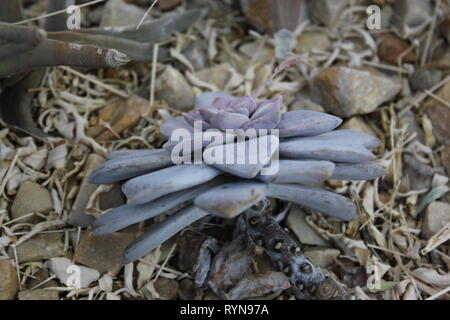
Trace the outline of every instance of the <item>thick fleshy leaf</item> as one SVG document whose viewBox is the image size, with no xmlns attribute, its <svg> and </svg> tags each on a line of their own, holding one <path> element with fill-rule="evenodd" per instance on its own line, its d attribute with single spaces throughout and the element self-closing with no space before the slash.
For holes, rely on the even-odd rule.
<svg viewBox="0 0 450 320">
<path fill-rule="evenodd" d="M 279 98 L 269 99 L 258 104 L 257 108 L 253 114 L 252 113 L 251 119 L 248 123 L 242 126 L 242 129 L 246 130 L 249 129 L 273 129 L 277 127 L 281 119 L 281 111 L 282 101 L 281 97 Z"/>
<path fill-rule="evenodd" d="M 198 111 L 204 121 L 207 121 L 209 124 L 211 121 L 211 120 L 219 111 L 216 110 L 212 108 L 199 108 Z"/>
<path fill-rule="evenodd" d="M 356 211 L 356 207 L 351 200 L 342 196 L 319 188 L 299 185 L 287 184 L 269 184 L 268 196 L 296 203 L 323 213 L 333 217 L 339 218 L 346 221 L 350 221 L 355 217 Z"/>
<path fill-rule="evenodd" d="M 222 173 L 222 172 L 212 167 L 202 164 L 192 164 L 188 165 L 179 165 L 167 168 L 131 179 L 122 186 L 122 190 L 129 200 L 130 203 L 139 204 L 151 201 L 168 194 L 174 192 L 189 188 L 209 181 Z"/>
<path fill-rule="evenodd" d="M 317 185 L 330 178 L 335 168 L 334 163 L 329 161 L 319 161 L 285 160 L 279 160 L 279 167 L 277 172 L 272 175 L 259 175 L 258 178 L 263 181 L 277 183 L 295 183 L 311 185 Z"/>
<path fill-rule="evenodd" d="M 336 167 L 330 179 L 341 180 L 370 180 L 378 178 L 385 175 L 387 171 L 383 166 L 377 163 L 373 162 L 363 162 L 365 163 L 351 164 L 336 164 Z"/>
<path fill-rule="evenodd" d="M 192 223 L 208 215 L 208 213 L 194 206 L 190 206 L 170 216 L 163 221 L 153 226 L 137 239 L 129 245 L 125 251 L 124 262 L 126 264 L 133 262 L 141 258 L 174 235 Z"/>
<path fill-rule="evenodd" d="M 329 139 L 335 140 L 337 142 L 356 144 L 360 144 L 369 149 L 376 148 L 380 145 L 380 141 L 375 137 L 371 135 L 362 132 L 351 130 L 345 130 L 337 130 L 326 133 L 319 136 L 317 136 L 328 140 Z"/>
<path fill-rule="evenodd" d="M 241 181 L 217 186 L 205 192 L 197 197 L 194 201 L 195 205 L 209 213 L 227 218 L 233 218 L 253 205 L 265 197 L 267 189 L 267 184 L 259 182 Z"/>
<path fill-rule="evenodd" d="M 168 214 L 172 211 L 184 205 L 202 193 L 219 184 L 224 182 L 223 178 L 219 177 L 209 182 L 192 188 L 186 189 L 173 193 L 167 195 L 148 203 L 137 205 L 129 204 L 118 207 L 103 215 L 96 220 L 93 226 L 98 228 L 94 232 L 95 235 L 102 235 L 118 231 L 131 225 L 157 216 L 163 213 Z"/>
<path fill-rule="evenodd" d="M 171 158 L 170 153 L 162 149 L 155 149 L 148 153 L 149 154 L 144 153 L 131 157 L 121 156 L 108 161 L 96 169 L 89 178 L 89 183 L 96 184 L 109 184 L 128 179 L 156 170 L 168 167 L 173 165 Z"/>
<path fill-rule="evenodd" d="M 257 104 L 256 110 L 254 112 L 251 116 L 251 120 L 257 119 L 262 117 L 268 113 L 275 113 L 280 111 L 283 104 L 283 100 L 282 97 L 278 97 L 271 99 L 265 100 Z"/>
<path fill-rule="evenodd" d="M 224 131 L 228 129 L 238 129 L 242 127 L 242 126 L 250 120 L 248 117 L 242 114 L 237 113 L 233 113 L 220 111 L 215 114 L 211 119 L 211 125 L 215 128 L 220 129 L 218 130 Z"/>
<path fill-rule="evenodd" d="M 342 123 L 342 119 L 329 114 L 305 110 L 298 110 L 294 111 L 288 112 L 282 114 L 280 122 L 278 126 L 280 137 L 288 137 L 311 136 L 320 135 L 335 129 Z"/>
<path fill-rule="evenodd" d="M 256 102 L 254 98 L 249 96 L 244 96 L 246 97 L 242 97 L 238 98 L 232 102 L 229 106 L 230 108 L 236 112 L 242 113 L 248 117 L 249 116 L 253 113 L 257 106 Z"/>
<path fill-rule="evenodd" d="M 229 143 L 225 145 L 220 145 L 207 147 L 203 153 L 203 158 L 205 162 L 221 170 L 243 178 L 251 179 L 255 177 L 265 165 L 269 163 L 274 153 L 278 150 L 279 140 L 276 136 L 269 135 L 245 141 L 239 141 L 235 143 Z"/>
<path fill-rule="evenodd" d="M 203 108 L 211 108 L 216 98 L 226 98 L 232 100 L 238 99 L 237 98 L 228 94 L 220 92 L 206 92 L 201 95 L 196 99 L 195 103 L 195 107 L 196 109 Z"/>
<path fill-rule="evenodd" d="M 146 155 L 151 156 L 155 154 L 157 149 L 138 149 L 136 150 L 119 150 L 113 151 L 107 154 L 106 157 L 109 160 L 121 158 L 126 157 L 130 158 L 133 157 L 137 157 Z"/>
<path fill-rule="evenodd" d="M 299 138 L 295 138 L 281 141 L 279 151 L 281 157 L 296 159 L 304 159 L 327 160 L 335 162 L 354 163 L 364 162 L 373 160 L 375 156 L 363 146 L 358 144 L 353 144 L 348 141 L 341 141 L 333 136 L 329 137 L 321 136 Z"/>
<path fill-rule="evenodd" d="M 187 122 L 183 116 L 179 116 L 179 117 L 172 118 L 162 123 L 160 127 L 160 131 L 163 136 L 168 139 L 170 139 L 173 131 L 177 129 L 185 129 L 190 132 L 193 132 L 194 130 L 193 126 L 192 126 Z"/>
<path fill-rule="evenodd" d="M 195 128 L 196 124 L 198 125 L 201 124 L 201 131 L 203 131 L 214 128 L 208 122 L 204 121 L 200 113 L 198 112 L 193 112 L 191 113 L 187 113 L 183 114 L 183 116 L 186 122 L 191 126 Z"/>
</svg>

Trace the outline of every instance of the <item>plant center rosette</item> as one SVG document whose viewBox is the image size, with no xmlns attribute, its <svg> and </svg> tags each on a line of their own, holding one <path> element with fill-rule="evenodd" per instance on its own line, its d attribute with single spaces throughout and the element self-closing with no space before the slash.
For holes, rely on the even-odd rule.
<svg viewBox="0 0 450 320">
<path fill-rule="evenodd" d="M 168 140 L 162 149 L 114 151 L 108 155 L 108 161 L 94 171 L 90 178 L 90 184 L 109 184 L 123 181 L 122 190 L 128 200 L 127 204 L 113 209 L 96 220 L 94 234 L 101 235 L 117 231 L 131 225 L 154 217 L 161 214 L 169 214 L 166 219 L 154 225 L 128 247 L 125 253 L 125 263 L 137 260 L 187 226 L 209 214 L 227 218 L 234 218 L 266 197 L 270 197 L 292 202 L 333 217 L 348 221 L 355 217 L 356 207 L 352 200 L 322 188 L 324 180 L 370 180 L 382 176 L 387 172 L 382 165 L 372 161 L 376 156 L 369 150 L 379 145 L 378 139 L 368 134 L 350 130 L 334 130 L 342 123 L 341 119 L 329 114 L 303 110 L 299 110 L 282 113 L 283 102 L 282 97 L 258 101 L 257 96 L 286 65 L 275 70 L 274 75 L 254 95 L 237 98 L 223 93 L 205 93 L 197 98 L 194 111 L 181 117 L 172 118 L 161 125 L 160 131 Z"/>
</svg>

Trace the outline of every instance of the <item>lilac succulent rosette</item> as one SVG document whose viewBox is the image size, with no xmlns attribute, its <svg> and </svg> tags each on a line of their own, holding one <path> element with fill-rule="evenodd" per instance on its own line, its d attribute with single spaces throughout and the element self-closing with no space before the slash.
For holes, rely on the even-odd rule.
<svg viewBox="0 0 450 320">
<path fill-rule="evenodd" d="M 355 218 L 356 208 L 352 200 L 319 187 L 328 179 L 343 180 L 370 180 L 384 175 L 387 171 L 381 165 L 371 161 L 376 157 L 368 150 L 379 146 L 379 139 L 367 134 L 350 130 L 335 130 L 343 120 L 332 115 L 313 111 L 299 110 L 282 113 L 283 102 L 281 97 L 261 101 L 257 101 L 255 95 L 238 98 L 222 93 L 205 93 L 197 98 L 195 109 L 192 113 L 165 121 L 159 130 L 169 140 L 160 150 L 123 150 L 110 153 L 107 162 L 95 170 L 90 179 L 91 184 L 109 184 L 123 181 L 122 190 L 128 200 L 127 204 L 113 209 L 96 220 L 94 234 L 101 235 L 120 230 L 128 226 L 154 217 L 161 214 L 169 214 L 166 219 L 154 225 L 128 247 L 125 253 L 125 263 L 131 262 L 140 258 L 187 226 L 209 214 L 229 218 L 237 216 L 266 197 L 270 197 L 289 201 L 334 217 L 347 221 Z M 205 160 L 212 150 L 251 141 L 237 142 L 226 133 L 227 129 L 258 130 L 268 130 L 265 136 L 259 135 L 254 139 L 266 139 L 272 147 L 268 154 L 252 164 L 200 163 L 194 164 L 174 163 L 172 153 L 177 141 L 172 139 L 173 133 L 179 128 L 193 133 L 196 121 L 202 125 L 202 130 L 223 133 L 224 139 L 222 144 L 200 143 L 201 154 Z M 277 170 L 272 174 L 261 174 L 276 152 L 279 157 Z M 277 131 L 277 135 L 272 135 L 271 131 Z"/>
</svg>

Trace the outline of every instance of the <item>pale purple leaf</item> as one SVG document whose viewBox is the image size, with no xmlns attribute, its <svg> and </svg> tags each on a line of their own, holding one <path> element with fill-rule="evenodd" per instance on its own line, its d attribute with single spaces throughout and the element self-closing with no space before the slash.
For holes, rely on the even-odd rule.
<svg viewBox="0 0 450 320">
<path fill-rule="evenodd" d="M 373 162 L 362 162 L 364 163 L 352 164 L 336 164 L 336 167 L 330 179 L 341 180 L 370 180 L 378 178 L 385 175 L 387 172 L 385 168 L 381 165 L 377 163 Z"/>
<path fill-rule="evenodd" d="M 89 178 L 89 183 L 96 184 L 109 184 L 128 179 L 156 170 L 168 167 L 173 165 L 170 155 L 165 149 L 156 149 L 154 150 L 148 150 L 150 153 L 143 153 L 133 157 L 129 157 L 123 156 L 111 159 L 96 169 Z"/>
<path fill-rule="evenodd" d="M 317 185 L 330 178 L 335 168 L 335 163 L 328 161 L 319 161 L 285 160 L 279 160 L 279 167 L 277 173 L 273 175 L 261 175 L 257 177 L 263 181 L 277 183 L 295 183 L 311 185 Z"/>
<path fill-rule="evenodd" d="M 319 188 L 299 185 L 287 184 L 269 184 L 268 196 L 296 203 L 311 209 L 316 210 L 327 215 L 347 221 L 352 220 L 356 214 L 356 207 L 353 202 L 349 199 L 335 193 L 324 190 Z"/>
<path fill-rule="evenodd" d="M 201 184 L 211 180 L 222 173 L 222 172 L 212 167 L 202 164 L 179 165 L 164 169 L 134 178 L 125 183 L 122 187 L 122 190 L 129 200 L 129 203 L 140 204 L 154 200 L 165 195 Z"/>
<path fill-rule="evenodd" d="M 222 185 L 213 188 L 198 196 L 194 201 L 196 206 L 212 214 L 227 218 L 233 218 L 253 205 L 265 197 L 267 189 L 267 184 L 260 182 L 241 181 Z"/>
<path fill-rule="evenodd" d="M 208 215 L 208 213 L 194 206 L 190 206 L 170 216 L 163 221 L 153 226 L 137 239 L 129 245 L 125 251 L 124 260 L 124 265 L 138 260 L 177 233 L 194 222 Z"/>
<path fill-rule="evenodd" d="M 332 115 L 318 112 L 303 110 L 297 110 L 295 111 L 287 112 L 282 114 L 280 122 L 278 126 L 280 137 L 315 136 L 328 132 L 335 129 L 342 123 L 341 119 Z"/>
</svg>

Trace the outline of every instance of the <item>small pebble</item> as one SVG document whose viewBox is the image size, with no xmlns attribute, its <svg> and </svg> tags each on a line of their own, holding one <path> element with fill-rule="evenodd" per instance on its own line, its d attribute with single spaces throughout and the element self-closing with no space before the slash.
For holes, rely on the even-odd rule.
<svg viewBox="0 0 450 320">
<path fill-rule="evenodd" d="M 16 219 L 26 215 L 33 212 L 47 213 L 53 209 L 53 204 L 50 193 L 48 190 L 37 183 L 32 181 L 26 181 L 21 185 L 11 208 L 12 219 Z M 36 217 L 31 216 L 20 220 L 21 223 L 31 222 L 36 220 Z"/>
<path fill-rule="evenodd" d="M 423 220 L 422 230 L 423 234 L 426 238 L 430 238 L 445 226 L 450 220 L 450 204 L 445 202 L 437 201 L 432 201 L 428 206 L 425 212 Z"/>
</svg>

